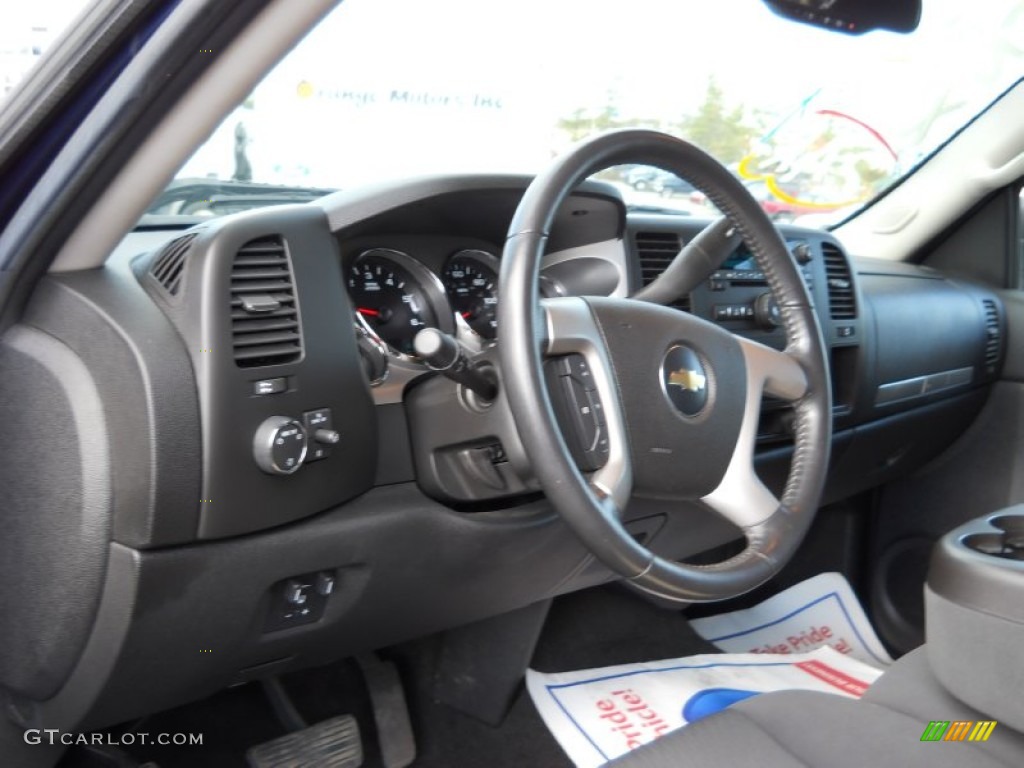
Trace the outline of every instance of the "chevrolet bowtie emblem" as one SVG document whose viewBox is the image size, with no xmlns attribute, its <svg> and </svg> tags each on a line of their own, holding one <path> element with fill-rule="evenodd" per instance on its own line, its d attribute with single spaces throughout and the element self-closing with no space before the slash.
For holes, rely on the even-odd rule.
<svg viewBox="0 0 1024 768">
<path fill-rule="evenodd" d="M 699 392 L 705 389 L 706 385 L 706 376 L 698 372 L 684 368 L 679 370 L 670 372 L 668 382 L 669 386 L 674 385 L 691 392 Z"/>
</svg>

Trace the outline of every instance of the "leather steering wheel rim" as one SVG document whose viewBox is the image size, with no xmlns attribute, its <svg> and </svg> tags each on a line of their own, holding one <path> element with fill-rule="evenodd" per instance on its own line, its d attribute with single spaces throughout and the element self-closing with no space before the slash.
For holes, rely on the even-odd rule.
<svg viewBox="0 0 1024 768">
<path fill-rule="evenodd" d="M 741 594 L 767 581 L 788 561 L 805 535 L 819 504 L 827 470 L 831 436 L 831 390 L 826 352 L 816 312 L 799 271 L 774 225 L 742 184 L 712 157 L 688 142 L 651 130 L 624 130 L 597 136 L 559 158 L 529 186 L 510 225 L 501 263 L 498 306 L 499 354 L 503 387 L 530 463 L 548 499 L 585 546 L 614 572 L 644 590 L 673 600 L 714 601 Z M 779 306 L 788 346 L 780 352 L 731 334 L 701 320 L 670 309 L 627 299 L 539 299 L 538 275 L 550 228 L 560 206 L 579 183 L 604 168 L 629 163 L 652 165 L 674 173 L 696 185 L 733 224 L 750 249 Z M 730 458 L 715 489 L 697 499 L 737 524 L 748 543 L 740 554 L 712 565 L 689 565 L 662 558 L 635 541 L 621 521 L 633 489 L 634 461 L 647 459 L 636 433 L 623 417 L 623 390 L 633 372 L 610 355 L 618 325 L 628 326 L 635 316 L 635 325 L 681 323 L 675 332 L 684 344 L 690 334 L 725 334 L 732 342 L 714 336 L 735 371 L 738 353 L 743 362 L 744 394 L 727 402 L 742 403 L 742 420 Z M 544 356 L 584 352 L 604 403 L 611 451 L 606 466 L 588 478 L 577 468 L 559 428 L 542 372 Z M 781 500 L 767 490 L 753 472 L 753 451 L 762 391 L 791 401 L 795 413 L 793 459 Z M 681 416 L 680 423 L 700 420 Z"/>
</svg>

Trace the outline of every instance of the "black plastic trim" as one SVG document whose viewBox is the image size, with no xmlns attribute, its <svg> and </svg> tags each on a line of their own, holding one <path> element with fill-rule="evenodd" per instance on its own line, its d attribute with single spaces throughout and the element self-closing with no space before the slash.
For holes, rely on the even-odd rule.
<svg viewBox="0 0 1024 768">
<path fill-rule="evenodd" d="M 25 319 L 59 339 L 79 355 L 99 384 L 106 422 L 112 435 L 113 539 L 135 547 L 164 546 L 193 539 L 199 520 L 200 476 L 199 410 L 193 368 L 180 337 L 127 270 L 114 267 L 45 277 L 37 290 Z"/>
<path fill-rule="evenodd" d="M 283 524 L 328 509 L 371 488 L 376 472 L 377 438 L 376 414 L 363 372 L 352 322 L 353 311 L 343 283 L 338 245 L 327 228 L 323 211 L 312 205 L 291 205 L 257 210 L 217 220 L 198 230 L 178 305 L 160 304 L 179 331 L 196 374 L 202 425 L 202 488 L 194 501 L 201 509 L 197 535 L 202 539 L 232 536 Z M 237 252 L 257 238 L 280 237 L 290 257 L 295 300 L 301 322 L 302 359 L 257 367 L 239 368 L 232 353 L 231 288 L 232 266 Z M 333 412 L 333 427 L 342 437 L 325 460 L 309 462 L 287 477 L 262 472 L 254 459 L 254 434 L 266 419 L 277 416 L 301 420 L 304 413 L 327 408 Z M 259 395 L 256 382 L 284 379 L 283 391 Z M 135 273 L 144 276 L 155 253 L 136 262 Z"/>
</svg>

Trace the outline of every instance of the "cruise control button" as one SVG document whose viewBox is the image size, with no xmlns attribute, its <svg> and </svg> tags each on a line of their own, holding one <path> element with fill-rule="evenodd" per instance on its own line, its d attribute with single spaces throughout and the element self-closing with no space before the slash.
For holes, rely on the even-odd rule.
<svg viewBox="0 0 1024 768">
<path fill-rule="evenodd" d="M 572 365 L 570 361 L 570 356 L 561 356 L 559 357 L 551 358 L 549 364 L 553 366 L 558 376 L 567 376 L 572 374 Z"/>
<path fill-rule="evenodd" d="M 604 427 L 606 423 L 603 405 L 596 390 L 594 391 L 588 392 L 588 399 L 590 407 L 595 416 L 598 425 Z"/>
<path fill-rule="evenodd" d="M 596 388 L 590 367 L 583 356 L 579 355 L 573 355 L 569 357 L 571 368 L 571 375 L 573 379 L 580 382 L 586 391 L 592 391 Z"/>
</svg>

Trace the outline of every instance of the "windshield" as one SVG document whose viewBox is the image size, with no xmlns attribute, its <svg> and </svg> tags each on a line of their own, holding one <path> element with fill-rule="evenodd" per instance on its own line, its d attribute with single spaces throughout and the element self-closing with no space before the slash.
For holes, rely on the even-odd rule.
<svg viewBox="0 0 1024 768">
<path fill-rule="evenodd" d="M 87 6 L 91 4 L 93 0 L 34 0 L 29 3 L 7 2 L 0 6 L 0 109 L 7 97 L 22 80 L 58 37 Z"/>
<path fill-rule="evenodd" d="M 252 205 L 286 202 L 331 190 L 419 174 L 473 172 L 535 173 L 575 141 L 612 128 L 647 126 L 697 142 L 742 179 L 772 218 L 848 214 L 880 194 L 953 134 L 1024 73 L 1024 2 L 928 0 L 919 29 L 909 36 L 881 31 L 850 37 L 779 19 L 758 0 L 717 0 L 713 3 L 643 0 L 596 5 L 590 0 L 518 0 L 514 4 L 461 0 L 346 0 L 256 88 L 179 172 L 177 185 L 206 182 L 191 201 L 167 194 L 153 212 L 216 215 Z M 690 213 L 706 211 L 704 197 L 690 186 L 649 168 L 621 167 L 600 174 L 620 187 L 631 205 Z"/>
</svg>

